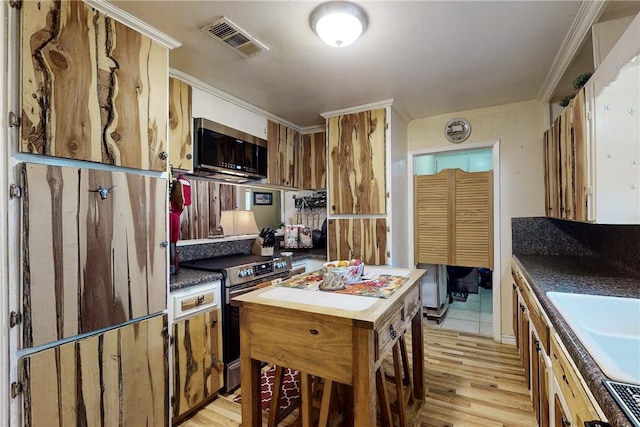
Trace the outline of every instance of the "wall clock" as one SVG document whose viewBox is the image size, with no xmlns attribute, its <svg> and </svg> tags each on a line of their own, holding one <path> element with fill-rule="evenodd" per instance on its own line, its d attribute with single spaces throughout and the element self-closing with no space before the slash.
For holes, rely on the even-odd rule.
<svg viewBox="0 0 640 427">
<path fill-rule="evenodd" d="M 471 131 L 471 127 L 470 123 L 466 120 L 461 118 L 454 118 L 447 123 L 444 130 L 444 134 L 449 141 L 453 143 L 460 143 L 466 140 L 470 135 Z"/>
</svg>

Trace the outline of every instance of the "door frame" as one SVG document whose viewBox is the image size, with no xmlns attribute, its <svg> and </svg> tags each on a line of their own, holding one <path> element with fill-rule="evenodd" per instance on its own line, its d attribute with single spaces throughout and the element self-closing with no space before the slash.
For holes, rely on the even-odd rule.
<svg viewBox="0 0 640 427">
<path fill-rule="evenodd" d="M 493 308 L 492 323 L 492 334 L 494 341 L 501 342 L 501 279 L 502 275 L 500 233 L 501 226 L 500 217 L 500 140 L 469 143 L 459 145 L 431 147 L 409 151 L 407 157 L 407 163 L 408 183 L 408 190 L 409 196 L 407 218 L 410 230 L 414 230 L 414 157 L 431 154 L 451 153 L 491 148 L 492 152 L 493 184 L 493 254 L 494 262 L 492 280 L 492 304 Z M 409 252 L 409 266 L 415 266 L 414 241 L 414 235 L 411 231 L 408 236 Z"/>
</svg>

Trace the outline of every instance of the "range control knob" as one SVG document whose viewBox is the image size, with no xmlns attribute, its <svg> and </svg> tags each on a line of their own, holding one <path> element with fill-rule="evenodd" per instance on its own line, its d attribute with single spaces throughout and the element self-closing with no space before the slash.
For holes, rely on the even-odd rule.
<svg viewBox="0 0 640 427">
<path fill-rule="evenodd" d="M 243 270 L 239 270 L 237 274 L 238 274 L 239 277 L 245 277 L 245 271 Z"/>
</svg>

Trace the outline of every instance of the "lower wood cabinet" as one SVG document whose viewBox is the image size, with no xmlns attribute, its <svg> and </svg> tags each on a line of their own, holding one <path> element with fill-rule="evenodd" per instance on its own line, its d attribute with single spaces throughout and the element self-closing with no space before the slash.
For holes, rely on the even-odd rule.
<svg viewBox="0 0 640 427">
<path fill-rule="evenodd" d="M 168 426 L 168 341 L 166 331 L 167 319 L 164 314 L 147 319 L 31 354 L 20 359 L 19 365 L 22 387 L 23 426 Z"/>
<path fill-rule="evenodd" d="M 356 258 L 361 260 L 368 265 L 386 265 L 388 257 L 387 248 L 387 225 L 386 218 L 347 218 L 343 219 L 332 219 L 328 220 L 328 236 L 329 260 L 340 260 Z"/>
<path fill-rule="evenodd" d="M 584 421 L 597 420 L 601 419 L 599 414 L 589 398 L 587 393 L 582 384 L 579 375 L 569 360 L 569 358 L 555 334 L 551 340 L 551 357 L 554 376 L 559 389 L 558 392 L 564 400 L 569 411 L 571 426 L 584 426 Z"/>
<path fill-rule="evenodd" d="M 176 322 L 173 327 L 174 335 L 174 395 L 172 400 L 173 410 L 173 422 L 178 421 L 216 396 L 223 384 L 223 373 L 220 309 L 216 308 Z"/>
<path fill-rule="evenodd" d="M 589 396 L 590 392 L 585 387 L 579 373 L 558 337 L 553 330 L 531 288 L 516 265 L 512 263 L 513 290 L 512 297 L 514 334 L 531 394 L 533 407 L 539 427 L 547 427 L 551 425 L 552 417 L 556 427 L 583 427 L 585 421 L 604 419 L 600 410 L 596 408 L 597 403 Z M 553 394 L 553 412 L 550 398 Z"/>
</svg>

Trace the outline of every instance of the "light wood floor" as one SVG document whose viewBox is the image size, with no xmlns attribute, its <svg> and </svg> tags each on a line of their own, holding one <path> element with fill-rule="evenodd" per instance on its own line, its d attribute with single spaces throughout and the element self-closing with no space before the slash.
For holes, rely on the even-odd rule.
<svg viewBox="0 0 640 427">
<path fill-rule="evenodd" d="M 522 368 L 515 347 L 494 343 L 491 338 L 440 329 L 424 328 L 426 398 L 420 417 L 420 426 L 463 426 L 494 427 L 503 426 L 524 427 L 537 426 Z M 222 396 L 181 424 L 180 427 L 224 427 L 241 426 L 240 405 L 232 402 L 233 396 Z M 281 427 L 295 427 L 301 425 L 295 411 L 281 423 Z"/>
</svg>

